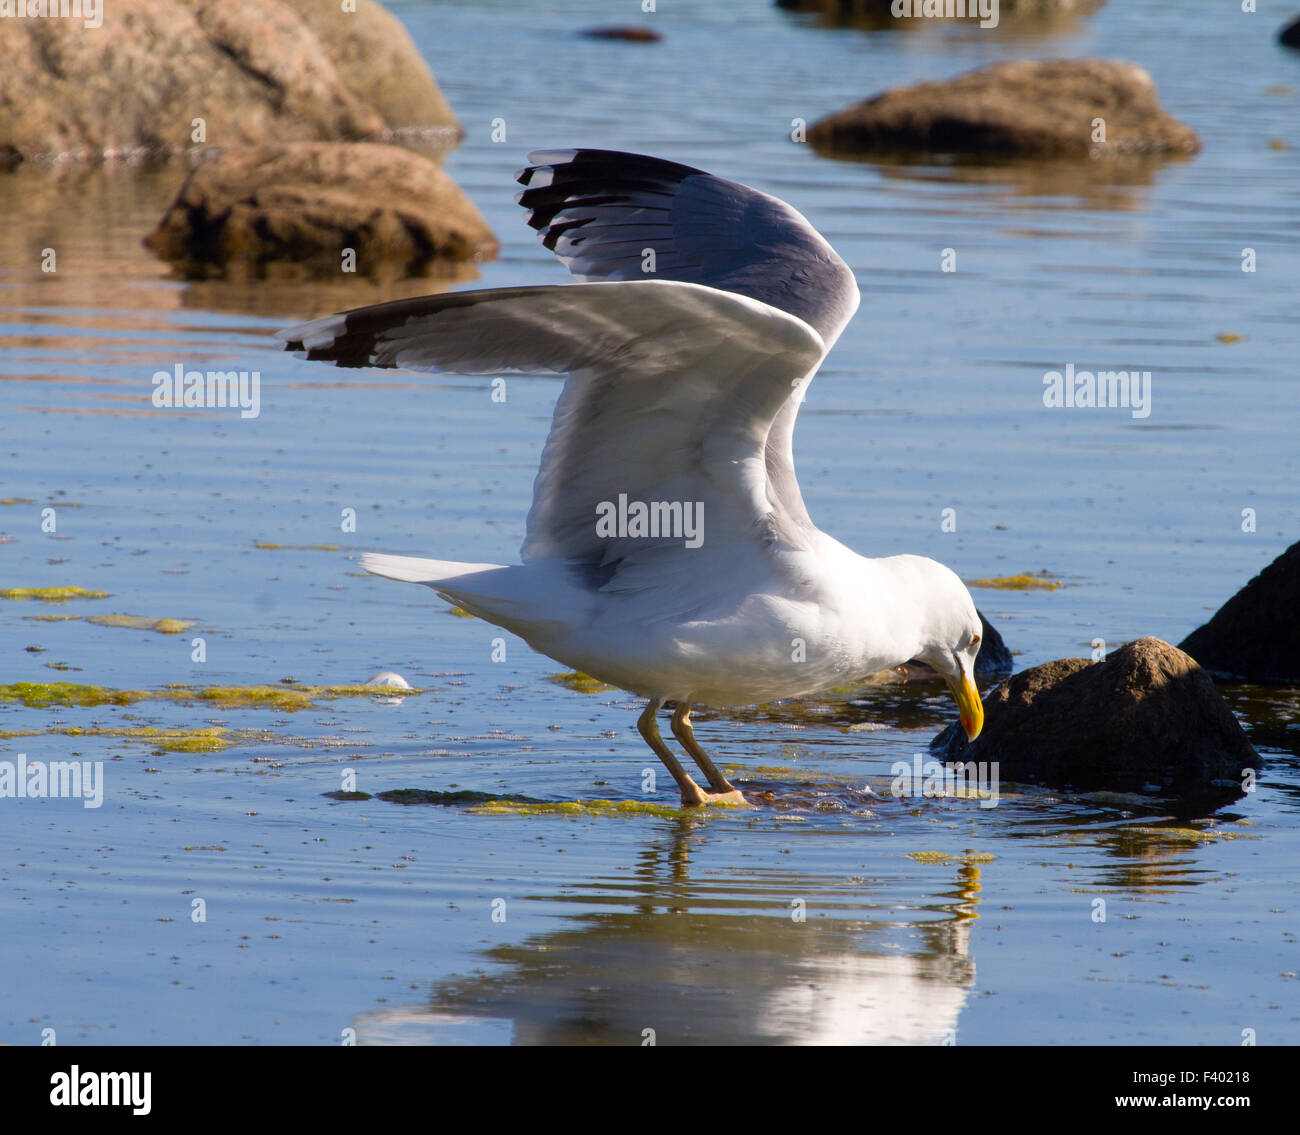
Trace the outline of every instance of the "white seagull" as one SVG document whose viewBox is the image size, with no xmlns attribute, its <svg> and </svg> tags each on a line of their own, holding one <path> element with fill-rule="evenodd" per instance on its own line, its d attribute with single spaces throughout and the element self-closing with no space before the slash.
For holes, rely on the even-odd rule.
<svg viewBox="0 0 1300 1135">
<path fill-rule="evenodd" d="M 968 738 L 979 735 L 984 711 L 973 679 L 982 623 L 959 576 L 935 560 L 909 555 L 865 559 L 817 528 L 808 515 L 795 474 L 791 438 L 804 390 L 860 302 L 852 271 L 798 211 L 772 196 L 685 165 L 636 154 L 577 148 L 533 153 L 518 179 L 529 223 L 582 283 L 475 290 L 400 300 L 332 315 L 280 332 L 287 351 L 339 365 L 477 374 L 566 373 L 535 483 L 519 565 L 508 566 L 366 553 L 360 563 L 374 575 L 431 586 L 442 598 L 512 633 L 562 664 L 649 699 L 637 727 L 680 787 L 683 806 L 745 801 L 695 740 L 689 714 L 695 704 L 727 708 L 807 695 L 919 658 L 948 680 Z M 671 701 L 673 734 L 702 771 L 711 791 L 702 791 L 661 738 L 656 716 Z"/>
</svg>

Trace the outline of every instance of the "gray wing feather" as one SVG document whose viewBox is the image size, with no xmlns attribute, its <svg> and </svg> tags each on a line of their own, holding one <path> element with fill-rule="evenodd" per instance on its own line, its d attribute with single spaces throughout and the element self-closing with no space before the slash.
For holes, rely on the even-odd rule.
<svg viewBox="0 0 1300 1135">
<path fill-rule="evenodd" d="M 817 330 L 829 349 L 860 304 L 853 272 L 799 212 L 775 197 L 688 166 L 648 156 L 601 150 L 578 149 L 534 152 L 516 179 L 526 187 L 516 198 L 529 211 L 528 222 L 577 278 L 588 280 L 648 279 L 646 249 L 654 251 L 654 277 L 703 284 L 752 298 L 796 316 Z M 793 466 L 792 435 L 800 401 L 793 399 L 784 404 L 771 426 L 764 451 L 771 497 L 793 526 L 812 529 Z"/>
<path fill-rule="evenodd" d="M 700 284 L 744 295 L 792 314 L 814 327 L 830 346 L 858 306 L 859 293 L 851 270 L 799 212 L 775 197 L 688 166 L 656 158 L 612 151 L 578 149 L 535 152 L 517 179 L 526 187 L 516 198 L 529 212 L 528 222 L 577 277 L 592 280 L 646 279 L 645 249 L 654 250 L 654 276 Z"/>
</svg>

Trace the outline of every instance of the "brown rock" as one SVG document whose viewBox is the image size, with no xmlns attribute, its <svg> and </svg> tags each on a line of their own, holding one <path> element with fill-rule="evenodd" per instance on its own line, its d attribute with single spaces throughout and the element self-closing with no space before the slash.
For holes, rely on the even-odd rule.
<svg viewBox="0 0 1300 1135">
<path fill-rule="evenodd" d="M 394 20 L 372 0 L 359 0 L 358 12 L 340 26 L 322 11 L 338 5 L 292 0 L 111 0 L 101 27 L 88 29 L 77 19 L 0 19 L 0 158 L 12 162 L 39 157 L 165 156 L 193 149 L 310 140 L 378 140 L 388 127 L 414 122 L 456 130 L 458 126 L 408 38 L 393 31 Z M 411 85 L 404 101 L 392 87 L 398 81 Z M 373 42 L 387 35 L 388 51 L 378 52 Z M 203 138 L 196 140 L 194 119 L 203 119 Z M 315 13 L 304 20 L 297 8 Z"/>
<path fill-rule="evenodd" d="M 1268 684 L 1300 684 L 1300 542 L 1292 545 L 1219 609 L 1210 621 L 1191 633 L 1179 646 L 1207 669 L 1218 676 Z"/>
<path fill-rule="evenodd" d="M 782 9 L 816 14 L 823 23 L 833 26 L 852 26 L 876 29 L 891 27 L 902 29 L 916 28 L 941 22 L 947 17 L 896 17 L 893 10 L 895 0 L 776 0 L 776 6 Z M 1006 22 L 1054 24 L 1096 11 L 1106 0 L 998 0 L 998 27 Z M 910 11 L 925 12 L 925 0 L 911 0 Z M 978 0 L 967 0 L 963 7 L 978 13 Z M 958 18 L 981 22 L 978 14 Z M 943 0 L 939 0 L 938 8 L 945 7 Z"/>
<path fill-rule="evenodd" d="M 1240 796 L 1244 769 L 1258 769 L 1261 762 L 1239 724 L 1218 693 L 1210 676 L 1188 655 L 1159 639 L 1146 637 L 1114 650 L 1104 662 L 1064 658 L 1027 670 L 1007 680 L 985 698 L 985 723 L 981 735 L 971 744 L 955 724 L 930 743 L 947 761 L 997 761 L 1001 780 L 1044 784 L 1079 791 L 1149 792 L 1199 803 L 1222 803 Z"/>
<path fill-rule="evenodd" d="M 1149 74 L 1134 64 L 1098 60 L 1065 60 L 1048 62 L 1016 61 L 997 64 L 950 79 L 890 90 L 815 123 L 808 130 L 809 143 L 837 152 L 914 150 L 1060 158 L 1107 157 L 1141 154 L 1194 154 L 1202 145 L 1193 131 L 1164 112 Z M 1105 143 L 1093 142 L 1094 119 L 1105 121 Z"/>
<path fill-rule="evenodd" d="M 391 129 L 450 132 L 452 142 L 463 138 L 463 130 L 401 21 L 375 0 L 361 0 L 355 13 L 343 11 L 340 3 L 317 0 L 284 0 L 321 41 L 345 86 L 355 97 L 377 110 Z"/>
<path fill-rule="evenodd" d="M 293 262 L 313 265 L 326 274 L 339 272 L 344 248 L 356 248 L 358 273 L 368 274 L 382 264 L 399 263 L 409 275 L 424 272 L 435 262 L 493 258 L 499 245 L 476 208 L 433 160 L 398 147 L 378 144 L 301 143 L 280 147 L 255 147 L 232 151 L 194 170 L 146 244 L 190 275 L 236 272 L 258 275 L 271 263 Z"/>
<path fill-rule="evenodd" d="M 658 31 L 644 26 L 624 25 L 613 25 L 594 27 L 582 30 L 579 34 L 585 37 L 647 43 L 661 41 L 663 37 Z"/>
</svg>

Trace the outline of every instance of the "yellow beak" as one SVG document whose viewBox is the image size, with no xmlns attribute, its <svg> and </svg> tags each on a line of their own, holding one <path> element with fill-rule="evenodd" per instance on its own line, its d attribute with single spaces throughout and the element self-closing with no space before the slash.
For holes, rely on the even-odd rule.
<svg viewBox="0 0 1300 1135">
<path fill-rule="evenodd" d="M 964 674 L 958 679 L 947 679 L 949 687 L 960 711 L 960 725 L 971 743 L 979 736 L 983 726 L 984 714 L 982 702 L 978 691 L 970 677 Z"/>
</svg>

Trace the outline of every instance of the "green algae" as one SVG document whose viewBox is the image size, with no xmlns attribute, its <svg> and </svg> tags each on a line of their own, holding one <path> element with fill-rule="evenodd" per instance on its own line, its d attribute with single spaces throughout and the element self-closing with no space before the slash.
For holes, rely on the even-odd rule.
<svg viewBox="0 0 1300 1135">
<path fill-rule="evenodd" d="M 26 621 L 57 622 L 81 620 L 82 616 L 74 614 L 57 613 L 59 614 L 26 615 L 21 617 Z"/>
<path fill-rule="evenodd" d="M 313 701 L 306 687 L 219 687 L 215 686 L 196 690 L 177 689 L 173 692 L 178 700 L 192 699 L 213 704 L 222 708 L 268 708 L 293 712 L 310 707 Z"/>
<path fill-rule="evenodd" d="M 1186 827 L 1175 827 L 1139 826 L 1120 829 L 1124 834 L 1141 836 L 1156 842 L 1165 842 L 1177 844 L 1194 843 L 1206 843 L 1218 840 L 1246 839 L 1259 838 L 1251 833 L 1241 832 L 1223 828 L 1201 829 Z"/>
<path fill-rule="evenodd" d="M 0 590 L 0 599 L 60 603 L 72 599 L 101 599 L 108 598 L 110 593 L 105 591 L 89 590 L 74 586 L 62 586 L 42 588 L 13 588 Z"/>
<path fill-rule="evenodd" d="M 0 499 L 0 506 L 10 507 L 20 505 L 24 505 L 36 503 L 33 498 L 15 497 L 6 498 Z"/>
<path fill-rule="evenodd" d="M 547 680 L 577 692 L 591 694 L 613 690 L 617 688 L 581 672 L 572 671 L 548 675 Z"/>
<path fill-rule="evenodd" d="M 219 752 L 243 741 L 266 739 L 265 735 L 258 731 L 235 731 L 223 727 L 169 728 L 145 726 L 116 728 L 108 727 L 84 727 L 68 726 L 37 730 L 0 730 L 0 740 L 26 736 L 57 735 L 71 737 L 106 737 L 149 744 L 155 751 L 170 752 Z"/>
<path fill-rule="evenodd" d="M 192 621 L 188 621 L 169 618 L 152 619 L 147 617 L 124 614 L 87 616 L 86 622 L 98 625 L 151 631 L 163 634 L 180 634 L 196 624 Z"/>
<path fill-rule="evenodd" d="M 1064 586 L 1062 581 L 1050 578 L 1043 574 L 1029 574 L 1024 573 L 1012 576 L 971 580 L 965 581 L 968 587 L 1003 590 L 1044 590 L 1053 591 Z"/>
<path fill-rule="evenodd" d="M 646 815 L 667 818 L 679 818 L 685 815 L 693 817 L 708 814 L 708 809 L 687 809 L 643 801 L 628 800 L 618 801 L 596 799 L 587 801 L 537 802 L 524 803 L 519 801 L 497 800 L 474 805 L 467 810 L 471 813 L 482 815 L 518 815 L 523 816 L 556 815 L 574 817 L 592 817 Z"/>
<path fill-rule="evenodd" d="M 221 708 L 267 708 L 294 712 L 301 709 L 312 708 L 317 700 L 330 700 L 342 697 L 388 697 L 394 692 L 389 688 L 360 685 L 340 685 L 336 686 L 214 686 L 195 689 L 179 686 L 160 691 L 156 695 L 180 702 L 198 701 L 213 704 Z M 417 696 L 424 691 L 412 688 L 399 690 L 402 697 Z"/>
<path fill-rule="evenodd" d="M 728 778 L 740 778 L 747 781 L 752 780 L 779 782 L 793 785 L 802 784 L 848 787 L 862 785 L 863 777 L 831 772 L 820 769 L 773 765 L 760 765 L 751 767 L 727 766 L 723 771 Z"/>
<path fill-rule="evenodd" d="M 170 729 L 140 727 L 139 729 L 123 731 L 124 740 L 148 742 L 156 751 L 175 753 L 198 753 L 221 752 L 238 743 L 238 738 L 232 735 L 231 731 L 220 727 L 204 727 L 192 729 Z"/>
<path fill-rule="evenodd" d="M 973 865 L 993 862 L 997 857 L 991 853 L 982 853 L 970 851 L 959 855 L 935 851 L 907 852 L 907 857 L 919 863 L 928 864 L 939 864 L 960 863 L 966 865 Z"/>
<path fill-rule="evenodd" d="M 467 618 L 472 619 L 476 617 L 470 612 L 459 606 L 452 606 L 447 609 L 447 613 L 458 618 Z"/>
<path fill-rule="evenodd" d="M 802 769 L 788 766 L 772 765 L 761 765 L 750 768 L 727 769 L 727 774 L 746 775 L 772 780 L 805 781 L 850 782 L 853 778 L 813 769 Z"/>
<path fill-rule="evenodd" d="M 342 550 L 341 546 L 323 544 L 301 545 L 286 544 L 271 542 L 256 542 L 255 548 L 261 550 L 288 550 L 305 551 L 310 550 L 330 552 L 337 552 Z"/>
<path fill-rule="evenodd" d="M 360 685 L 338 686 L 216 686 L 195 688 L 181 685 L 169 686 L 160 690 L 120 690 L 106 687 L 63 682 L 40 683 L 19 682 L 0 685 L 0 702 L 17 702 L 31 708 L 62 706 L 132 705 L 145 700 L 162 700 L 185 704 L 210 704 L 222 709 L 243 708 L 272 709 L 290 712 L 313 707 L 317 700 L 344 697 L 374 697 L 385 693 L 385 688 Z M 417 696 L 424 691 L 404 688 L 402 697 Z"/>
<path fill-rule="evenodd" d="M 104 687 L 64 682 L 42 683 L 18 682 L 0 686 L 0 701 L 19 702 L 30 708 L 42 708 L 54 706 L 95 706 L 108 704 L 129 705 L 153 696 L 149 691 L 111 689 Z"/>
</svg>

